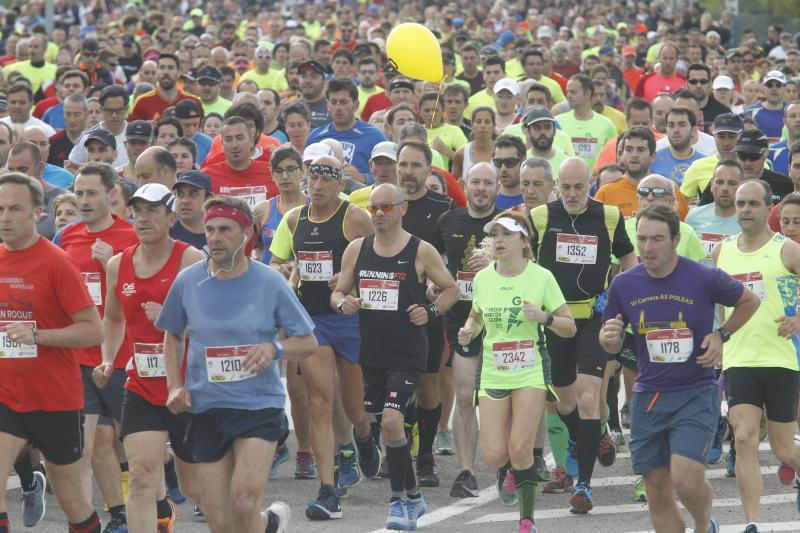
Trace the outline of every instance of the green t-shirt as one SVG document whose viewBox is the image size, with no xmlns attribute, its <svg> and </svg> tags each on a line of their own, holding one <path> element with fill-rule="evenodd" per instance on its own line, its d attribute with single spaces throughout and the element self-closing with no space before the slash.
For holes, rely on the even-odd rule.
<svg viewBox="0 0 800 533">
<path fill-rule="evenodd" d="M 516 80 L 519 79 L 524 78 L 526 74 L 521 64 L 519 59 L 513 58 L 505 62 L 505 69 L 506 77 Z"/>
<path fill-rule="evenodd" d="M 258 85 L 259 89 L 273 89 L 279 93 L 288 89 L 288 83 L 286 80 L 284 70 L 275 70 L 271 69 L 265 74 L 259 74 L 254 68 L 242 74 L 239 81 L 252 80 Z"/>
<path fill-rule="evenodd" d="M 214 112 L 224 116 L 225 112 L 232 106 L 232 102 L 228 100 L 218 96 L 214 102 L 210 104 L 203 102 L 203 107 L 204 115 Z"/>
<path fill-rule="evenodd" d="M 468 141 L 462 130 L 457 126 L 448 123 L 444 123 L 440 126 L 432 129 L 428 129 L 428 143 L 432 150 L 434 141 L 437 137 L 443 141 L 448 147 L 455 151 L 466 145 Z M 449 158 L 442 154 L 442 158 L 445 165 L 449 164 Z M 446 165 L 440 168 L 448 169 Z"/>
<path fill-rule="evenodd" d="M 678 255 L 698 262 L 704 260 L 707 255 L 703 246 L 692 227 L 681 220 L 679 228 L 680 240 L 676 251 Z M 636 235 L 636 226 L 637 220 L 634 216 L 625 221 L 625 228 L 630 240 L 634 247 L 634 252 L 638 258 L 639 253 Z M 620 265 L 619 259 L 612 255 L 612 264 Z"/>
<path fill-rule="evenodd" d="M 534 80 L 538 83 L 546 87 L 549 91 L 553 100 L 554 104 L 560 103 L 565 100 L 565 97 L 561 87 L 555 80 L 546 76 L 542 75 L 539 80 Z"/>
<path fill-rule="evenodd" d="M 504 277 L 496 272 L 494 263 L 477 273 L 473 282 L 473 310 L 482 317 L 485 327 L 480 382 L 481 389 L 516 389 L 524 387 L 543 387 L 545 383 L 542 367 L 542 360 L 537 345 L 539 324 L 525 318 L 522 309 L 523 303 L 527 301 L 552 313 L 565 304 L 565 299 L 552 273 L 531 261 L 522 273 L 514 277 Z M 520 361 L 520 353 L 524 352 L 524 362 Z M 532 366 L 519 368 L 523 365 Z"/>
<path fill-rule="evenodd" d="M 468 104 L 463 113 L 463 119 L 471 120 L 472 111 L 477 107 L 488 106 L 495 110 L 496 110 L 494 100 L 492 95 L 488 93 L 488 89 L 484 89 L 469 97 Z"/>
<path fill-rule="evenodd" d="M 571 157 L 575 155 L 570 136 L 560 129 L 556 129 L 553 145 L 554 147 L 563 151 L 566 155 Z M 518 137 L 528 144 L 528 140 L 522 129 L 522 124 L 520 121 L 519 123 L 510 125 L 504 129 L 502 133 L 505 135 L 512 135 Z"/>
<path fill-rule="evenodd" d="M 359 107 L 357 111 L 357 115 L 360 116 L 366 104 L 367 100 L 370 96 L 384 92 L 384 89 L 376 85 L 371 92 L 368 92 L 362 88 L 359 84 L 358 89 Z"/>
<path fill-rule="evenodd" d="M 554 155 L 548 160 L 550 163 L 553 176 L 553 181 L 557 186 L 558 180 L 558 170 L 563 162 L 570 156 L 560 149 L 554 146 Z M 531 148 L 527 152 L 527 157 L 535 157 Z"/>
<path fill-rule="evenodd" d="M 570 137 L 576 155 L 586 161 L 590 169 L 594 167 L 595 160 L 600 150 L 606 143 L 617 135 L 616 130 L 612 122 L 604 116 L 592 111 L 592 118 L 588 120 L 578 120 L 573 109 L 566 113 L 558 115 L 556 119 L 562 128 Z"/>
<path fill-rule="evenodd" d="M 680 189 L 683 195 L 687 198 L 699 197 L 703 192 L 710 181 L 713 175 L 714 170 L 719 161 L 719 154 L 715 153 L 709 156 L 695 160 L 688 168 L 684 174 Z"/>
<path fill-rule="evenodd" d="M 45 62 L 43 66 L 39 68 L 32 66 L 30 60 L 26 60 L 13 63 L 3 68 L 5 79 L 11 73 L 17 71 L 24 75 L 31 83 L 33 92 L 36 93 L 43 82 L 55 79 L 57 67 L 52 63 Z"/>
</svg>

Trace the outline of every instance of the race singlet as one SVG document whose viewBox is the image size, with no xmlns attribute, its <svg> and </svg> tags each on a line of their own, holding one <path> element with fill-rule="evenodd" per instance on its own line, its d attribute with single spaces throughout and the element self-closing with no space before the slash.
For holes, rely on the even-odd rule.
<svg viewBox="0 0 800 533">
<path fill-rule="evenodd" d="M 4 331 L 0 331 L 0 359 L 11 359 L 34 358 L 38 357 L 37 345 L 28 345 L 16 342 L 12 340 L 11 335 Z M 9 325 L 15 323 L 19 323 L 32 326 L 35 326 L 35 322 L 27 321 L 5 321 L 0 323 L 0 328 L 4 328 Z"/>
<path fill-rule="evenodd" d="M 520 341 L 516 341 L 496 342 L 492 344 L 492 353 L 496 369 L 503 371 L 515 371 L 529 369 L 535 367 L 535 353 L 533 340 L 524 340 Z"/>
<path fill-rule="evenodd" d="M 591 235 L 581 235 L 558 233 L 556 239 L 556 262 L 579 264 L 595 264 L 597 259 L 598 247 L 598 237 Z"/>
<path fill-rule="evenodd" d="M 81 274 L 85 285 L 94 304 L 94 305 L 99 306 L 103 305 L 101 283 L 101 274 L 98 272 L 82 272 Z"/>
<path fill-rule="evenodd" d="M 329 281 L 333 276 L 333 256 L 332 252 L 326 251 L 297 251 L 300 271 L 299 273 L 301 281 Z"/>
<path fill-rule="evenodd" d="M 646 344 L 648 351 L 650 362 L 655 363 L 684 363 L 689 359 L 693 351 L 693 335 L 691 330 L 687 328 L 681 328 L 677 329 L 661 329 L 648 331 L 646 335 Z"/>
<path fill-rule="evenodd" d="M 743 283 L 745 287 L 753 292 L 758 296 L 759 300 L 763 302 L 766 297 L 763 280 L 763 275 L 759 272 L 752 272 L 748 273 L 744 273 L 731 276 L 737 280 Z"/>
<path fill-rule="evenodd" d="M 244 361 L 252 345 L 244 345 L 241 346 L 206 347 L 205 351 L 208 375 L 208 381 L 215 383 L 234 382 L 252 378 L 257 374 L 243 369 Z"/>
<path fill-rule="evenodd" d="M 134 343 L 134 357 L 138 375 L 143 378 L 166 377 L 164 361 L 163 344 L 138 343 Z"/>
<path fill-rule="evenodd" d="M 383 280 L 361 279 L 359 283 L 359 293 L 362 299 L 362 308 L 370 310 L 382 310 L 397 311 L 398 307 L 400 282 L 395 280 Z"/>
<path fill-rule="evenodd" d="M 473 297 L 473 280 L 476 274 L 475 272 L 466 272 L 458 271 L 456 278 L 457 283 L 460 293 L 460 300 L 472 301 Z"/>
</svg>

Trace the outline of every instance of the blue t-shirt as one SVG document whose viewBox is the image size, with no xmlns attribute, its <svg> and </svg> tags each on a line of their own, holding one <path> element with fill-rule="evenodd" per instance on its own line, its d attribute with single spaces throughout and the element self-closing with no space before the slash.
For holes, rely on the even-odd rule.
<svg viewBox="0 0 800 533">
<path fill-rule="evenodd" d="M 64 104 L 65 103 L 62 102 L 50 108 L 43 114 L 42 119 L 44 122 L 48 124 L 56 130 L 65 129 L 65 123 L 63 114 Z"/>
<path fill-rule="evenodd" d="M 638 373 L 634 388 L 634 392 L 675 392 L 712 384 L 716 381 L 715 369 L 701 367 L 695 359 L 704 352 L 700 347 L 706 335 L 712 332 L 715 304 L 719 304 L 729 307 L 737 303 L 743 292 L 743 285 L 721 270 L 704 265 L 680 256 L 675 270 L 664 278 L 652 278 L 641 264 L 615 277 L 608 290 L 607 303 L 602 317 L 603 323 L 619 314 L 625 323 L 631 325 L 634 334 Z M 658 330 L 690 329 L 693 344 L 691 354 L 685 362 L 651 362 L 645 334 Z M 666 335 L 672 335 L 673 331 L 667 331 Z"/>
<path fill-rule="evenodd" d="M 770 144 L 768 159 L 772 164 L 772 171 L 785 175 L 788 175 L 789 160 L 789 154 L 788 139 L 783 139 L 780 141 L 771 145 Z"/>
<path fill-rule="evenodd" d="M 785 106 L 778 110 L 771 110 L 764 108 L 762 103 L 750 105 L 746 110 L 753 118 L 757 126 L 767 137 L 780 139 L 784 124 L 784 114 Z"/>
<path fill-rule="evenodd" d="M 284 143 L 288 142 L 288 138 L 284 132 L 279 129 L 281 128 L 278 128 L 273 131 L 267 134 L 268 135 L 278 140 L 280 144 L 284 144 Z"/>
<path fill-rule="evenodd" d="M 378 143 L 388 140 L 379 129 L 360 120 L 356 120 L 354 125 L 350 130 L 337 131 L 331 122 L 311 131 L 305 146 L 327 139 L 333 139 L 339 141 L 342 146 L 345 162 L 353 165 L 360 172 L 366 176 L 366 186 L 375 182 L 369 168 L 369 161 L 373 147 Z"/>
<path fill-rule="evenodd" d="M 253 378 L 234 382 L 218 383 L 209 382 L 205 354 L 206 347 L 234 346 L 249 345 L 274 341 L 280 328 L 284 329 L 287 336 L 305 336 L 313 331 L 313 323 L 282 275 L 269 267 L 256 261 L 251 261 L 248 270 L 236 278 L 225 280 L 210 278 L 207 261 L 194 264 L 180 272 L 170 290 L 155 324 L 157 328 L 179 336 L 186 330 L 190 340 L 188 349 L 185 385 L 192 395 L 191 413 L 199 413 L 214 408 L 229 408 L 251 410 L 270 408 L 283 408 L 285 404 L 285 389 L 280 380 L 279 366 L 275 361 Z"/>
<path fill-rule="evenodd" d="M 74 176 L 68 171 L 55 165 L 49 163 L 45 163 L 45 167 L 43 173 L 43 180 L 56 187 L 66 189 L 74 182 Z"/>
<path fill-rule="evenodd" d="M 661 175 L 669 178 L 680 186 L 682 183 L 683 176 L 686 171 L 692 162 L 704 156 L 694 149 L 690 158 L 684 159 L 677 159 L 671 152 L 668 146 L 656 151 L 654 162 L 651 164 L 649 172 Z"/>
<path fill-rule="evenodd" d="M 197 151 L 197 160 L 196 164 L 198 168 L 202 166 L 206 159 L 210 151 L 212 143 L 212 139 L 208 136 L 200 132 L 197 132 L 192 139 L 195 143 Z"/>
<path fill-rule="evenodd" d="M 496 197 L 496 208 L 503 210 L 510 209 L 514 207 L 523 203 L 524 199 L 522 195 L 510 196 L 498 193 Z"/>
</svg>

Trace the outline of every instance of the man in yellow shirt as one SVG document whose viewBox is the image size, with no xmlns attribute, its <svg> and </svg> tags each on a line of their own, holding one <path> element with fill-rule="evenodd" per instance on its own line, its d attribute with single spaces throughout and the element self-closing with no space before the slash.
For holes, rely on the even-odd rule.
<svg viewBox="0 0 800 533">
<path fill-rule="evenodd" d="M 272 54 L 266 46 L 261 45 L 255 50 L 254 57 L 254 67 L 243 74 L 240 78 L 240 82 L 247 80 L 252 80 L 257 84 L 259 89 L 273 89 L 279 93 L 289 88 L 284 75 L 284 70 L 271 69 L 272 58 Z"/>
<path fill-rule="evenodd" d="M 378 76 L 378 66 L 376 61 L 371 57 L 365 57 L 358 62 L 358 74 L 360 82 L 358 87 L 359 107 L 356 114 L 360 116 L 366 104 L 367 100 L 370 96 L 384 92 L 384 89 L 376 84 Z"/>
<path fill-rule="evenodd" d="M 519 79 L 531 79 L 545 86 L 550 92 L 551 97 L 554 103 L 559 103 L 564 101 L 565 97 L 561 87 L 556 81 L 548 77 L 543 74 L 545 61 L 542 51 L 534 49 L 525 52 L 522 62 L 525 72 L 525 76 Z"/>
<path fill-rule="evenodd" d="M 717 164 L 722 159 L 736 159 L 734 151 L 739 134 L 743 129 L 743 123 L 740 117 L 731 113 L 726 113 L 717 116 L 714 121 L 714 138 L 717 148 L 717 152 L 709 156 L 694 161 L 688 168 L 684 174 L 681 186 L 681 191 L 685 197 L 690 198 L 701 196 L 712 177 Z"/>
<path fill-rule="evenodd" d="M 384 141 L 375 145 L 372 150 L 369 162 L 370 171 L 376 181 L 372 185 L 353 191 L 348 198 L 350 202 L 364 209 L 368 206 L 370 195 L 375 186 L 385 183 L 397 185 L 396 167 L 397 165 L 397 144 L 390 141 Z"/>
<path fill-rule="evenodd" d="M 28 60 L 18 61 L 4 67 L 4 76 L 7 80 L 9 73 L 17 71 L 24 75 L 31 83 L 33 92 L 36 93 L 39 88 L 44 81 L 54 80 L 56 75 L 56 65 L 45 61 L 46 39 L 40 34 L 34 34 L 29 38 L 28 47 L 30 57 Z"/>
<path fill-rule="evenodd" d="M 473 108 L 484 106 L 488 106 L 495 110 L 493 94 L 494 85 L 501 79 L 505 77 L 505 61 L 499 56 L 494 55 L 487 58 L 484 62 L 482 74 L 486 88 L 472 95 L 469 99 L 468 104 L 463 114 L 464 119 L 470 120 Z"/>
<path fill-rule="evenodd" d="M 428 143 L 431 148 L 439 152 L 443 157 L 445 169 L 449 168 L 449 162 L 455 156 L 455 152 L 469 142 L 460 127 L 443 122 L 443 106 L 441 102 L 437 103 L 439 96 L 436 92 L 429 92 L 421 95 L 419 105 L 420 119 L 428 132 Z"/>
</svg>

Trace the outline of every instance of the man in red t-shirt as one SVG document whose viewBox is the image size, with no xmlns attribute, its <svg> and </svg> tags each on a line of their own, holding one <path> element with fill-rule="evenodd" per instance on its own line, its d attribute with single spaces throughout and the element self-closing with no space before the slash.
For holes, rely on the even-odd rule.
<svg viewBox="0 0 800 533">
<path fill-rule="evenodd" d="M 266 201 L 279 193 L 278 187 L 271 177 L 270 165 L 266 161 L 250 159 L 255 141 L 255 131 L 250 123 L 242 117 L 234 116 L 227 119 L 223 124 L 221 136 L 225 160 L 205 166 L 201 169 L 211 177 L 213 194 L 222 194 L 243 199 L 252 207 L 262 201 Z"/>
<path fill-rule="evenodd" d="M 111 206 L 120 194 L 114 169 L 109 164 L 91 163 L 82 167 L 75 179 L 74 191 L 78 201 L 80 222 L 65 227 L 54 239 L 60 245 L 78 268 L 91 297 L 102 317 L 106 293 L 106 265 L 113 255 L 138 242 L 132 227 L 128 222 L 111 214 Z M 84 460 L 82 466 L 84 488 L 90 495 L 92 466 L 114 521 L 119 525 L 125 524 L 125 519 L 120 467 L 113 445 L 114 431 L 108 425 L 98 430 L 98 423 L 101 416 L 112 419 L 118 425 L 121 415 L 125 378 L 125 367 L 131 356 L 132 348 L 130 341 L 125 339 L 117 353 L 114 363 L 115 371 L 108 386 L 101 390 L 95 385 L 91 373 L 101 361 L 101 349 L 97 345 L 77 350 L 84 386 L 85 412 L 84 433 L 85 437 Z"/>
<path fill-rule="evenodd" d="M 35 180 L 18 172 L 0 176 L 0 290 L 0 445 L 0 486 L 5 487 L 9 471 L 18 456 L 30 442 L 45 456 L 48 474 L 61 507 L 67 518 L 71 531 L 101 533 L 100 520 L 81 488 L 80 475 L 81 442 L 80 411 L 84 405 L 79 365 L 72 349 L 98 343 L 103 337 L 100 319 L 78 271 L 62 251 L 36 233 L 36 220 L 41 216 L 44 197 L 42 186 Z M 0 531 L 11 530 L 4 497 L 0 501 Z M 36 489 L 44 494 L 43 484 Z"/>
<path fill-rule="evenodd" d="M 129 120 L 144 120 L 157 121 L 162 117 L 166 109 L 185 99 L 193 99 L 197 104 L 199 109 L 203 109 L 201 100 L 197 97 L 181 90 L 176 86 L 179 75 L 179 60 L 175 55 L 167 53 L 161 53 L 157 60 L 157 85 L 155 89 L 139 96 L 134 102 L 132 110 L 129 116 Z"/>
<path fill-rule="evenodd" d="M 686 83 L 684 77 L 676 73 L 675 69 L 678 58 L 678 51 L 676 46 L 670 43 L 664 43 L 659 50 L 658 55 L 658 61 L 659 69 L 641 77 L 634 92 L 635 98 L 643 98 L 648 101 L 652 101 L 657 96 L 662 93 L 671 94 L 677 90 L 685 87 Z"/>
</svg>

